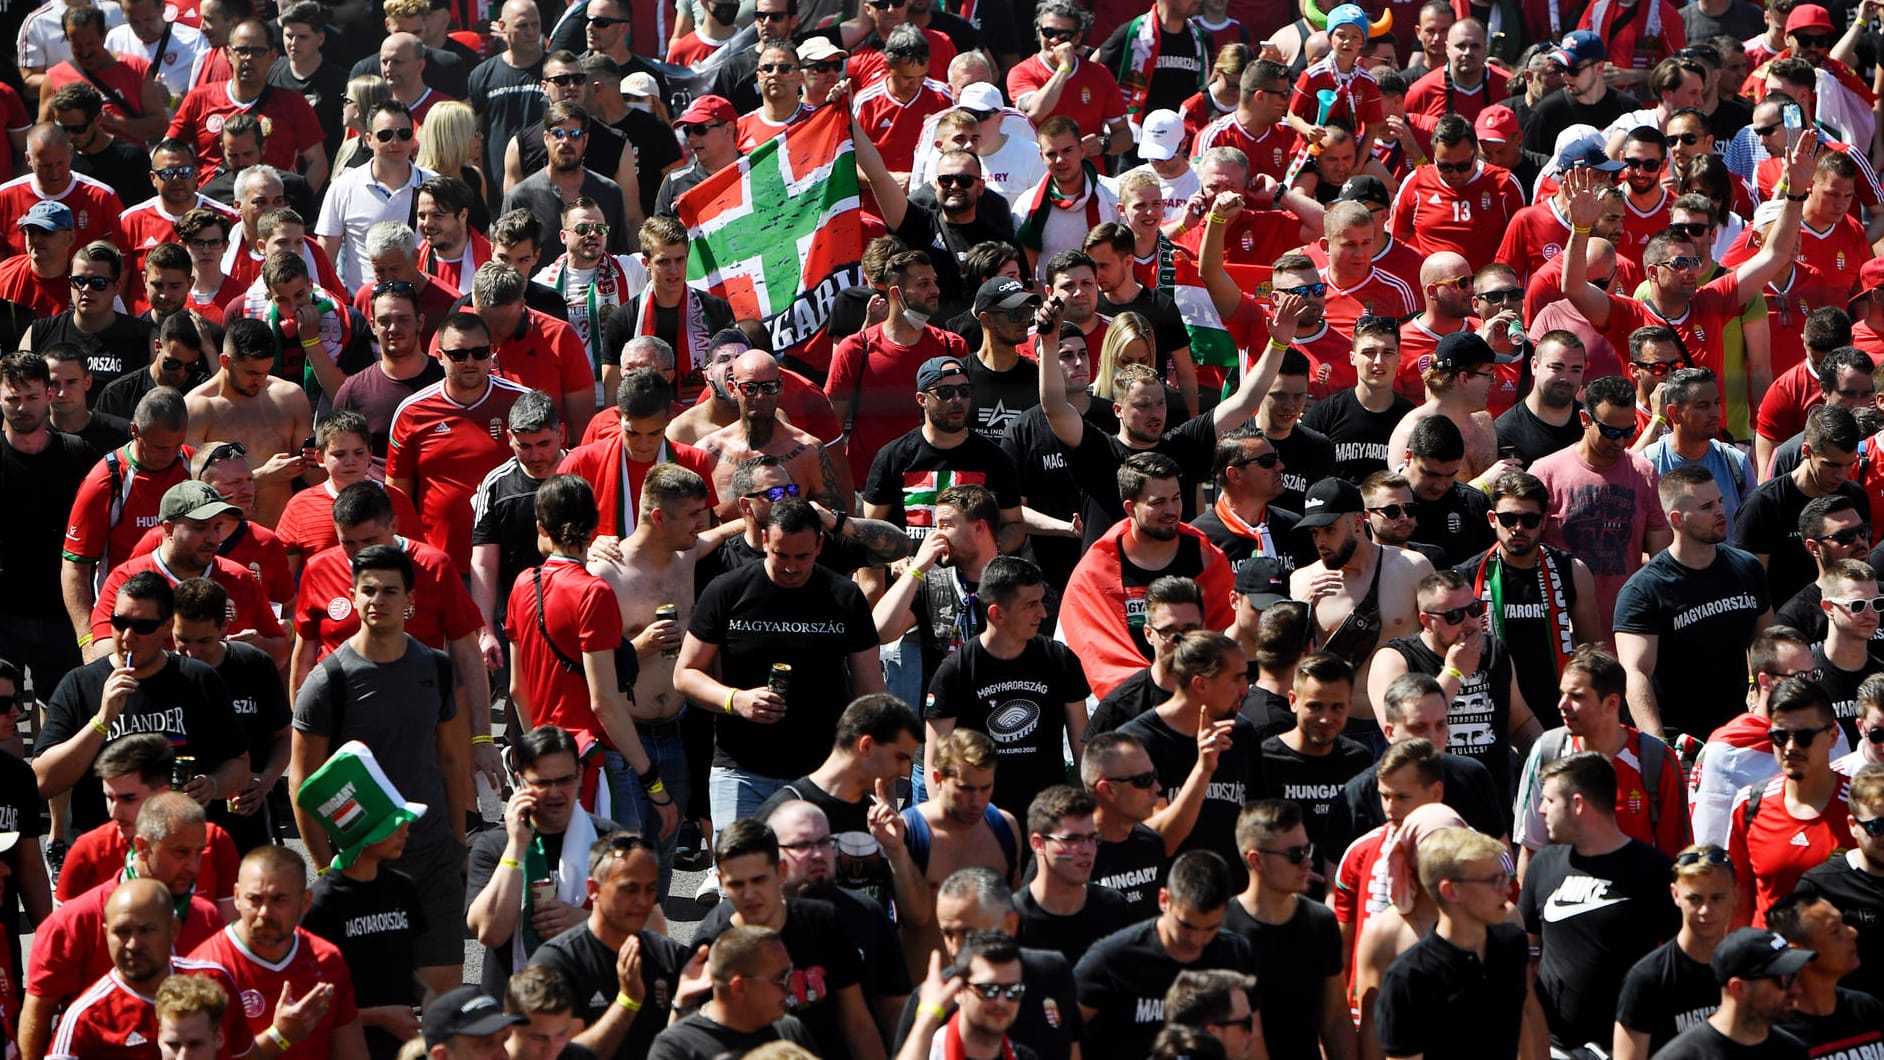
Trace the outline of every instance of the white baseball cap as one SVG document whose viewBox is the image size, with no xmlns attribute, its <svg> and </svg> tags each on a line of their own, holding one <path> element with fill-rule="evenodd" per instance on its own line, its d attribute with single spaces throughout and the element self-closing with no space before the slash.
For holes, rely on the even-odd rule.
<svg viewBox="0 0 1884 1060">
<path fill-rule="evenodd" d="M 956 101 L 957 107 L 978 112 L 1001 111 L 1006 105 L 999 89 L 993 84 L 986 82 L 973 82 L 963 87 Z"/>
<path fill-rule="evenodd" d="M 637 72 L 629 75 L 621 81 L 621 91 L 624 96 L 646 98 L 651 98 L 658 95 L 658 87 L 652 76 L 645 72 Z"/>
<path fill-rule="evenodd" d="M 1143 121 L 1138 149 L 1139 157 L 1149 161 L 1165 161 L 1176 156 L 1185 139 L 1185 132 L 1182 117 L 1172 110 L 1157 110 L 1148 114 Z"/>
</svg>

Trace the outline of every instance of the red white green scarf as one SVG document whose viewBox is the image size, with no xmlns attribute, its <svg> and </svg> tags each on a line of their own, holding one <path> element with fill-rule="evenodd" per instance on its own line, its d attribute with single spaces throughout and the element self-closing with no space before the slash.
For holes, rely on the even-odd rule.
<svg viewBox="0 0 1884 1060">
<path fill-rule="evenodd" d="M 1150 82 L 1156 71 L 1162 35 L 1159 13 L 1155 8 L 1134 18 L 1127 29 L 1128 46 L 1122 50 L 1115 75 L 1124 96 L 1128 118 L 1136 124 L 1146 104 Z M 1200 92 L 1206 88 L 1204 69 L 1210 59 L 1202 29 L 1187 19 L 1183 30 L 1191 35 L 1196 53 L 1200 58 L 1196 79 L 1196 90 Z"/>
<path fill-rule="evenodd" d="M 1045 227 L 1053 209 L 1072 210 L 1084 206 L 1087 232 L 1103 221 L 1099 203 L 1099 172 L 1090 160 L 1082 161 L 1083 193 L 1077 196 L 1068 196 L 1059 191 L 1051 174 L 1043 177 L 1026 210 L 1026 215 L 1017 232 L 1017 238 L 1024 247 L 1036 251 L 1041 251 Z"/>
<path fill-rule="evenodd" d="M 1556 559 L 1549 548 L 1539 544 L 1536 572 L 1540 597 L 1545 608 L 1552 647 L 1559 673 L 1575 649 L 1574 634 L 1563 578 Z M 1478 597 L 1487 604 L 1488 631 L 1502 639 L 1506 638 L 1502 582 L 1508 567 L 1502 561 L 1502 545 L 1488 551 L 1478 568 L 1474 589 Z"/>
<path fill-rule="evenodd" d="M 703 369 L 710 338 L 703 300 L 693 288 L 684 285 L 679 325 L 672 343 L 677 379 L 690 379 L 696 370 Z M 635 316 L 631 339 L 655 334 L 656 297 L 652 284 L 643 293 L 643 303 Z"/>
<path fill-rule="evenodd" d="M 571 320 L 590 355 L 592 369 L 599 379 L 602 365 L 601 350 L 603 326 L 608 316 L 628 298 L 629 284 L 625 271 L 613 254 L 604 254 L 596 266 L 594 278 L 583 297 L 582 320 Z M 542 282 L 554 288 L 568 302 L 567 284 L 570 267 L 567 252 L 543 271 Z"/>
</svg>

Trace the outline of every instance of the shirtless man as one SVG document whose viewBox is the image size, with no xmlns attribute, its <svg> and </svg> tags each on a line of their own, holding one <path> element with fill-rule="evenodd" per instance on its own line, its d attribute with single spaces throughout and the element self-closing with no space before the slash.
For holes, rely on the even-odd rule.
<svg viewBox="0 0 1884 1060">
<path fill-rule="evenodd" d="M 1344 658 L 1366 660 L 1357 669 L 1347 734 L 1356 738 L 1375 738 L 1374 749 L 1384 746 L 1367 692 L 1373 648 L 1390 640 L 1419 632 L 1416 595 L 1418 583 L 1434 570 L 1425 557 L 1393 546 L 1375 544 L 1363 531 L 1365 515 L 1363 498 L 1357 486 L 1331 477 L 1313 485 L 1307 493 L 1300 528 L 1309 530 L 1320 560 L 1293 572 L 1290 582 L 1290 597 L 1310 602 L 1317 646 Z"/>
<path fill-rule="evenodd" d="M 1466 442 L 1465 459 L 1457 474 L 1459 482 L 1471 483 L 1497 462 L 1497 442 L 1491 414 L 1487 410 L 1488 395 L 1496 376 L 1493 366 L 1496 358 L 1491 346 L 1478 334 L 1462 331 L 1444 336 L 1438 343 L 1429 369 L 1423 374 L 1428 400 L 1405 415 L 1389 437 L 1388 453 L 1404 453 L 1414 428 L 1421 420 L 1433 415 L 1446 415 L 1457 425 Z M 1521 464 L 1512 460 L 1510 470 L 1522 470 Z"/>
<path fill-rule="evenodd" d="M 777 366 L 777 378 L 783 386 L 777 395 L 770 395 L 775 423 L 795 426 L 822 446 L 826 490 L 848 501 L 854 488 L 846 455 L 846 436 L 822 390 L 802 375 Z M 733 364 L 748 351 L 760 352 L 737 329 L 726 329 L 714 335 L 704 371 L 707 398 L 687 408 L 670 423 L 666 437 L 671 441 L 700 447 L 709 436 L 738 423 L 743 416 L 733 380 Z M 800 479 L 802 485 L 809 487 L 808 480 Z"/>
<path fill-rule="evenodd" d="M 258 320 L 244 319 L 230 323 L 219 358 L 220 371 L 185 397 L 190 419 L 185 441 L 196 446 L 213 439 L 240 443 L 246 450 L 253 469 L 256 497 L 249 518 L 272 529 L 290 497 L 292 479 L 310 469 L 299 442 L 312 434 L 312 409 L 302 388 L 271 374 L 277 348 L 269 326 Z"/>
<path fill-rule="evenodd" d="M 1025 860 L 1017 853 L 1026 849 L 1026 839 L 1011 813 L 991 807 L 996 765 L 996 748 L 990 736 L 974 730 L 957 728 L 938 741 L 930 753 L 934 771 L 929 775 L 929 798 L 904 812 L 904 820 L 911 828 L 926 828 L 929 835 L 926 863 L 919 864 L 931 895 L 959 868 L 993 867 L 1018 888 Z M 932 916 L 917 924 L 913 919 L 902 924 L 902 938 L 913 976 L 927 967 L 927 954 L 943 946 L 938 925 Z M 997 835 L 995 827 L 1008 829 L 1007 842 Z"/>
<path fill-rule="evenodd" d="M 709 351 L 704 373 L 711 395 L 709 399 L 687 408 L 669 424 L 666 435 L 670 441 L 698 446 L 708 437 L 740 420 L 740 409 L 734 397 L 731 376 L 733 364 L 752 348 L 743 335 L 735 335 L 730 329 L 717 334 Z"/>
<path fill-rule="evenodd" d="M 729 370 L 729 383 L 739 411 L 738 419 L 694 444 L 714 459 L 712 478 L 721 503 L 720 516 L 730 518 L 736 511 L 737 499 L 729 489 L 737 465 L 754 456 L 767 455 L 778 457 L 805 495 L 834 510 L 850 510 L 850 496 L 836 493 L 836 472 L 828 451 L 816 437 L 779 419 L 778 400 L 783 387 L 782 371 L 770 353 L 753 349 L 736 357 Z"/>
</svg>

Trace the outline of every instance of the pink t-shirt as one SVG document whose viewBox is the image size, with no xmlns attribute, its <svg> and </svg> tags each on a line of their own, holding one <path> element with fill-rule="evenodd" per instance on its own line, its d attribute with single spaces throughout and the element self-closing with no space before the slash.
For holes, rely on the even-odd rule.
<svg viewBox="0 0 1884 1060">
<path fill-rule="evenodd" d="M 1658 473 L 1645 458 L 1625 450 L 1611 467 L 1597 469 L 1585 462 L 1574 445 L 1538 460 L 1529 470 L 1549 489 L 1550 501 L 1543 542 L 1572 552 L 1587 563 L 1595 580 L 1600 629 L 1612 629 L 1616 600 L 1622 586 L 1642 564 L 1645 534 L 1669 529 L 1657 495 Z"/>
</svg>

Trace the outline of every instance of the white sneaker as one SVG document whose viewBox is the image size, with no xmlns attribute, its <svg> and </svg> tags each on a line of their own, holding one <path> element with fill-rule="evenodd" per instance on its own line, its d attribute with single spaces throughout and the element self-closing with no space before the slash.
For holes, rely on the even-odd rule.
<svg viewBox="0 0 1884 1060">
<path fill-rule="evenodd" d="M 723 895 L 718 874 L 716 868 L 709 868 L 706 872 L 693 897 L 696 903 L 703 907 L 712 907 L 720 901 Z"/>
</svg>

